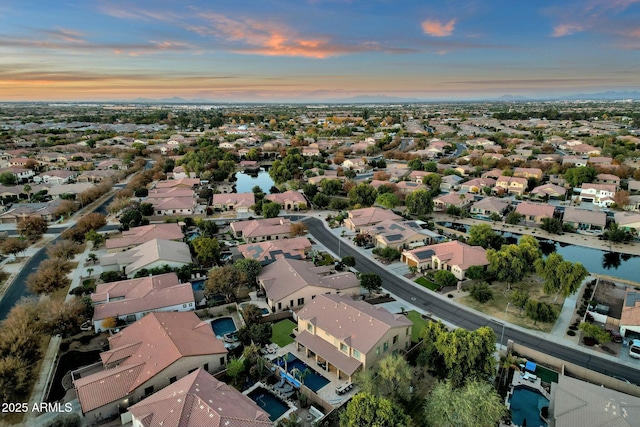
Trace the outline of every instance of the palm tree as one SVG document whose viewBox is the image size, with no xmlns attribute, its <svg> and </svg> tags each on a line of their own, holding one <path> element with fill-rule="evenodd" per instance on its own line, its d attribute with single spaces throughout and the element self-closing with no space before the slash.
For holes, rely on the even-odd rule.
<svg viewBox="0 0 640 427">
<path fill-rule="evenodd" d="M 97 263 L 98 258 L 96 254 L 91 252 L 92 253 L 89 253 L 87 257 L 87 261 L 92 261 L 95 266 L 96 261 Z"/>
<path fill-rule="evenodd" d="M 31 194 L 32 188 L 29 184 L 25 184 L 23 187 L 23 191 L 26 193 L 27 193 L 29 201 L 31 201 Z"/>
</svg>

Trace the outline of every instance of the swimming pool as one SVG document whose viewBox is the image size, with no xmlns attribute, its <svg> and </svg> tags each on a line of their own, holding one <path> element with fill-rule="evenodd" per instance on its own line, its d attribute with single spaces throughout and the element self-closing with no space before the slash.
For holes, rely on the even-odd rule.
<svg viewBox="0 0 640 427">
<path fill-rule="evenodd" d="M 525 386 L 514 387 L 510 401 L 511 405 L 510 408 L 512 419 L 512 423 L 518 425 L 522 426 L 525 418 L 528 426 L 547 426 L 540 416 L 541 408 L 549 406 L 549 400 L 538 391 Z"/>
<path fill-rule="evenodd" d="M 267 390 L 261 387 L 258 387 L 246 395 L 253 400 L 259 406 L 264 410 L 269 413 L 270 419 L 271 421 L 275 421 L 288 411 L 289 409 L 288 405 L 283 402 L 273 394 Z"/>
<path fill-rule="evenodd" d="M 231 317 L 221 317 L 223 318 L 214 319 L 211 323 L 212 328 L 217 338 L 222 338 L 225 334 L 235 332 L 237 329 L 235 323 Z"/>
<path fill-rule="evenodd" d="M 330 381 L 317 373 L 306 364 L 291 353 L 287 353 L 284 357 L 286 358 L 286 369 L 290 374 L 296 369 L 299 373 L 303 373 L 308 370 L 308 373 L 304 376 L 303 381 L 304 385 L 313 391 L 316 392 L 328 384 Z M 284 360 L 278 358 L 278 363 L 281 367 L 285 365 Z M 296 373 L 291 375 L 295 378 L 299 379 L 300 375 Z"/>
<path fill-rule="evenodd" d="M 192 289 L 195 291 L 200 291 L 204 290 L 205 280 L 200 279 L 202 280 L 193 280 L 191 281 Z"/>
</svg>

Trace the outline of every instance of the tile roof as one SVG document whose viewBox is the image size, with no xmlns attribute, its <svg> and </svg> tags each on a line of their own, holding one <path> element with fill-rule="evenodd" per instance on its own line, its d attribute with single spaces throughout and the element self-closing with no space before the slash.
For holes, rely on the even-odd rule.
<svg viewBox="0 0 640 427">
<path fill-rule="evenodd" d="M 291 223 L 289 219 L 276 217 L 277 218 L 258 219 L 243 221 L 237 221 L 231 222 L 230 226 L 234 233 L 242 232 L 242 238 L 252 238 L 276 235 L 289 234 L 291 230 Z"/>
<path fill-rule="evenodd" d="M 110 349 L 102 360 L 119 360 L 124 356 L 118 367 L 109 369 L 74 380 L 82 410 L 85 413 L 125 397 L 181 358 L 191 356 L 203 355 L 226 354 L 223 342 L 217 339 L 209 323 L 202 322 L 193 312 L 171 312 L 169 313 L 151 313 L 109 338 Z M 115 358 L 112 354 L 121 350 L 125 351 Z"/>
<path fill-rule="evenodd" d="M 555 420 L 555 427 L 584 427 L 588 426 L 609 427 L 628 427 L 637 426 L 640 418 L 640 398 L 565 376 L 560 374 L 557 384 L 552 382 L 550 414 Z"/>
<path fill-rule="evenodd" d="M 584 209 L 580 209 L 573 207 L 566 207 L 564 214 L 563 221 L 568 222 L 589 224 L 602 226 L 603 228 L 606 224 L 606 213 L 601 211 L 593 211 Z"/>
<path fill-rule="evenodd" d="M 312 245 L 308 238 L 304 237 L 298 237 L 289 239 L 275 240 L 244 244 L 237 247 L 238 251 L 245 257 L 257 260 L 264 264 L 272 262 L 281 257 L 301 259 L 305 258 L 307 252 L 311 249 Z"/>
<path fill-rule="evenodd" d="M 521 215 L 539 217 L 537 216 L 552 218 L 555 211 L 555 207 L 551 205 L 540 203 L 521 202 L 517 206 L 515 211 Z"/>
<path fill-rule="evenodd" d="M 129 412 L 140 422 L 143 427 L 200 427 L 204 426 L 213 427 L 264 427 L 273 426 L 268 413 L 263 410 L 252 400 L 235 389 L 216 379 L 201 368 L 141 401 L 129 408 Z"/>
<path fill-rule="evenodd" d="M 401 220 L 402 218 L 389 210 L 373 207 L 357 209 L 348 212 L 349 220 L 356 226 L 376 224 L 384 220 L 389 219 Z"/>
<path fill-rule="evenodd" d="M 93 321 L 114 317 L 157 310 L 182 304 L 192 303 L 195 309 L 195 299 L 191 283 L 180 283 L 175 272 L 159 275 L 98 285 L 95 293 L 90 296 L 95 304 Z"/>
<path fill-rule="evenodd" d="M 337 349 L 335 346 L 319 337 L 303 330 L 296 338 L 296 341 L 316 354 L 320 356 L 332 365 L 337 367 L 342 372 L 350 376 L 358 370 L 362 364 L 359 360 L 348 356 Z"/>
<path fill-rule="evenodd" d="M 192 187 L 201 183 L 199 178 L 181 178 L 183 179 L 173 180 L 160 181 L 155 184 L 154 188 L 160 188 L 181 187 L 179 186 L 186 187 Z"/>
<path fill-rule="evenodd" d="M 400 314 L 394 314 L 382 307 L 372 305 L 364 301 L 356 301 L 347 296 L 332 294 L 319 295 L 306 305 L 296 314 L 300 318 L 309 321 L 317 327 L 325 331 L 332 336 L 354 348 L 364 354 L 368 354 L 390 329 L 397 327 L 407 327 L 412 326 L 412 322 L 405 316 Z"/>
<path fill-rule="evenodd" d="M 254 193 L 223 193 L 221 194 L 214 194 L 212 200 L 212 205 L 214 206 L 218 205 L 227 206 L 231 205 L 235 207 L 249 207 L 255 204 L 255 197 Z"/>
<path fill-rule="evenodd" d="M 634 288 L 627 288 L 626 290 L 625 297 L 620 321 L 620 325 L 640 326 L 640 291 Z"/>
<path fill-rule="evenodd" d="M 502 213 L 510 205 L 510 201 L 506 199 L 502 199 L 494 197 L 486 197 L 473 204 L 471 208 L 498 213 Z"/>
<path fill-rule="evenodd" d="M 259 280 L 264 286 L 267 296 L 274 301 L 278 301 L 307 286 L 315 286 L 325 288 L 332 290 L 341 290 L 348 289 L 360 286 L 358 278 L 352 272 L 345 272 L 329 274 L 333 269 L 333 266 L 325 266 L 317 267 L 312 263 L 301 260 L 297 260 L 286 258 L 281 258 L 270 264 L 264 267 L 259 275 Z"/>
<path fill-rule="evenodd" d="M 554 196 L 560 196 L 565 194 L 567 190 L 563 187 L 552 183 L 548 183 L 535 187 L 531 192 L 532 195 L 537 195 L 535 194 Z"/>
<path fill-rule="evenodd" d="M 427 246 L 403 252 L 403 255 L 412 257 L 418 261 L 423 262 L 434 256 L 452 266 L 458 266 L 463 270 L 467 270 L 469 267 L 477 265 L 489 265 L 486 255 L 486 251 L 481 246 L 471 246 L 461 242 L 455 241 L 446 242 Z"/>
<path fill-rule="evenodd" d="M 153 189 L 148 192 L 147 199 L 150 203 L 153 201 L 150 199 L 160 199 L 172 197 L 188 197 L 195 198 L 195 192 L 191 188 L 179 187 L 170 187 L 168 188 L 159 188 Z"/>
<path fill-rule="evenodd" d="M 124 248 L 145 243 L 153 239 L 174 240 L 181 240 L 184 236 L 180 226 L 176 223 L 164 223 L 160 224 L 153 224 L 132 228 L 122 232 L 122 237 L 118 238 L 111 238 L 105 241 L 107 249 L 111 249 Z"/>
<path fill-rule="evenodd" d="M 164 198 L 147 199 L 153 205 L 154 210 L 164 210 L 187 209 L 193 209 L 196 207 L 197 203 L 196 199 L 192 197 L 168 197 Z"/>
<path fill-rule="evenodd" d="M 290 202 L 293 203 L 305 203 L 306 205 L 306 200 L 303 195 L 299 192 L 291 190 L 289 190 L 282 193 L 268 194 L 270 195 L 265 196 L 265 199 L 276 203 L 283 204 Z"/>
<path fill-rule="evenodd" d="M 186 243 L 160 239 L 153 239 L 134 248 L 121 252 L 104 256 L 100 260 L 100 264 L 104 266 L 116 264 L 120 266 L 126 266 L 126 270 L 127 274 L 133 274 L 134 272 L 147 266 L 154 262 L 163 261 L 175 263 L 181 263 L 185 265 L 192 263 L 189 247 Z"/>
</svg>

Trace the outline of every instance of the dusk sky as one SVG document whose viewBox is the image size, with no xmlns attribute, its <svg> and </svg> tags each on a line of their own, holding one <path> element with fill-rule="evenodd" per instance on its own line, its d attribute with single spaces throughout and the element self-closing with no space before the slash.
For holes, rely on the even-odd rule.
<svg viewBox="0 0 640 427">
<path fill-rule="evenodd" d="M 359 0 L 79 1 L 0 0 L 0 101 L 25 101 L 128 100 L 136 98 L 184 97 L 224 102 L 276 102 L 342 99 L 362 95 L 399 97 L 426 100 L 481 99 L 509 94 L 530 97 L 557 97 L 570 94 L 640 89 L 640 0 L 468 0 Z"/>
</svg>

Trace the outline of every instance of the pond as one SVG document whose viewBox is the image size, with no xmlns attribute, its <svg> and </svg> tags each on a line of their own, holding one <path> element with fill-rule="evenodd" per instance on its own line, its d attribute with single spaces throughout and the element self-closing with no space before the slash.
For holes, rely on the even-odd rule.
<svg viewBox="0 0 640 427">
<path fill-rule="evenodd" d="M 261 168 L 257 173 L 253 174 L 245 172 L 238 172 L 235 174 L 236 182 L 235 181 L 236 189 L 236 193 L 246 193 L 251 192 L 254 186 L 259 186 L 265 194 L 270 194 L 271 187 L 275 184 L 269 175 L 268 172 Z"/>
<path fill-rule="evenodd" d="M 554 241 L 537 237 L 540 243 L 540 247 L 544 255 L 548 255 L 553 252 L 560 254 L 565 260 L 573 262 L 580 262 L 592 273 L 606 275 L 632 281 L 638 281 L 638 271 L 640 271 L 640 257 L 635 255 L 623 254 L 564 243 Z M 462 224 L 442 222 L 437 224 L 463 232 L 468 232 L 470 226 Z M 522 235 L 507 232 L 502 232 L 507 244 L 516 244 Z"/>
</svg>

